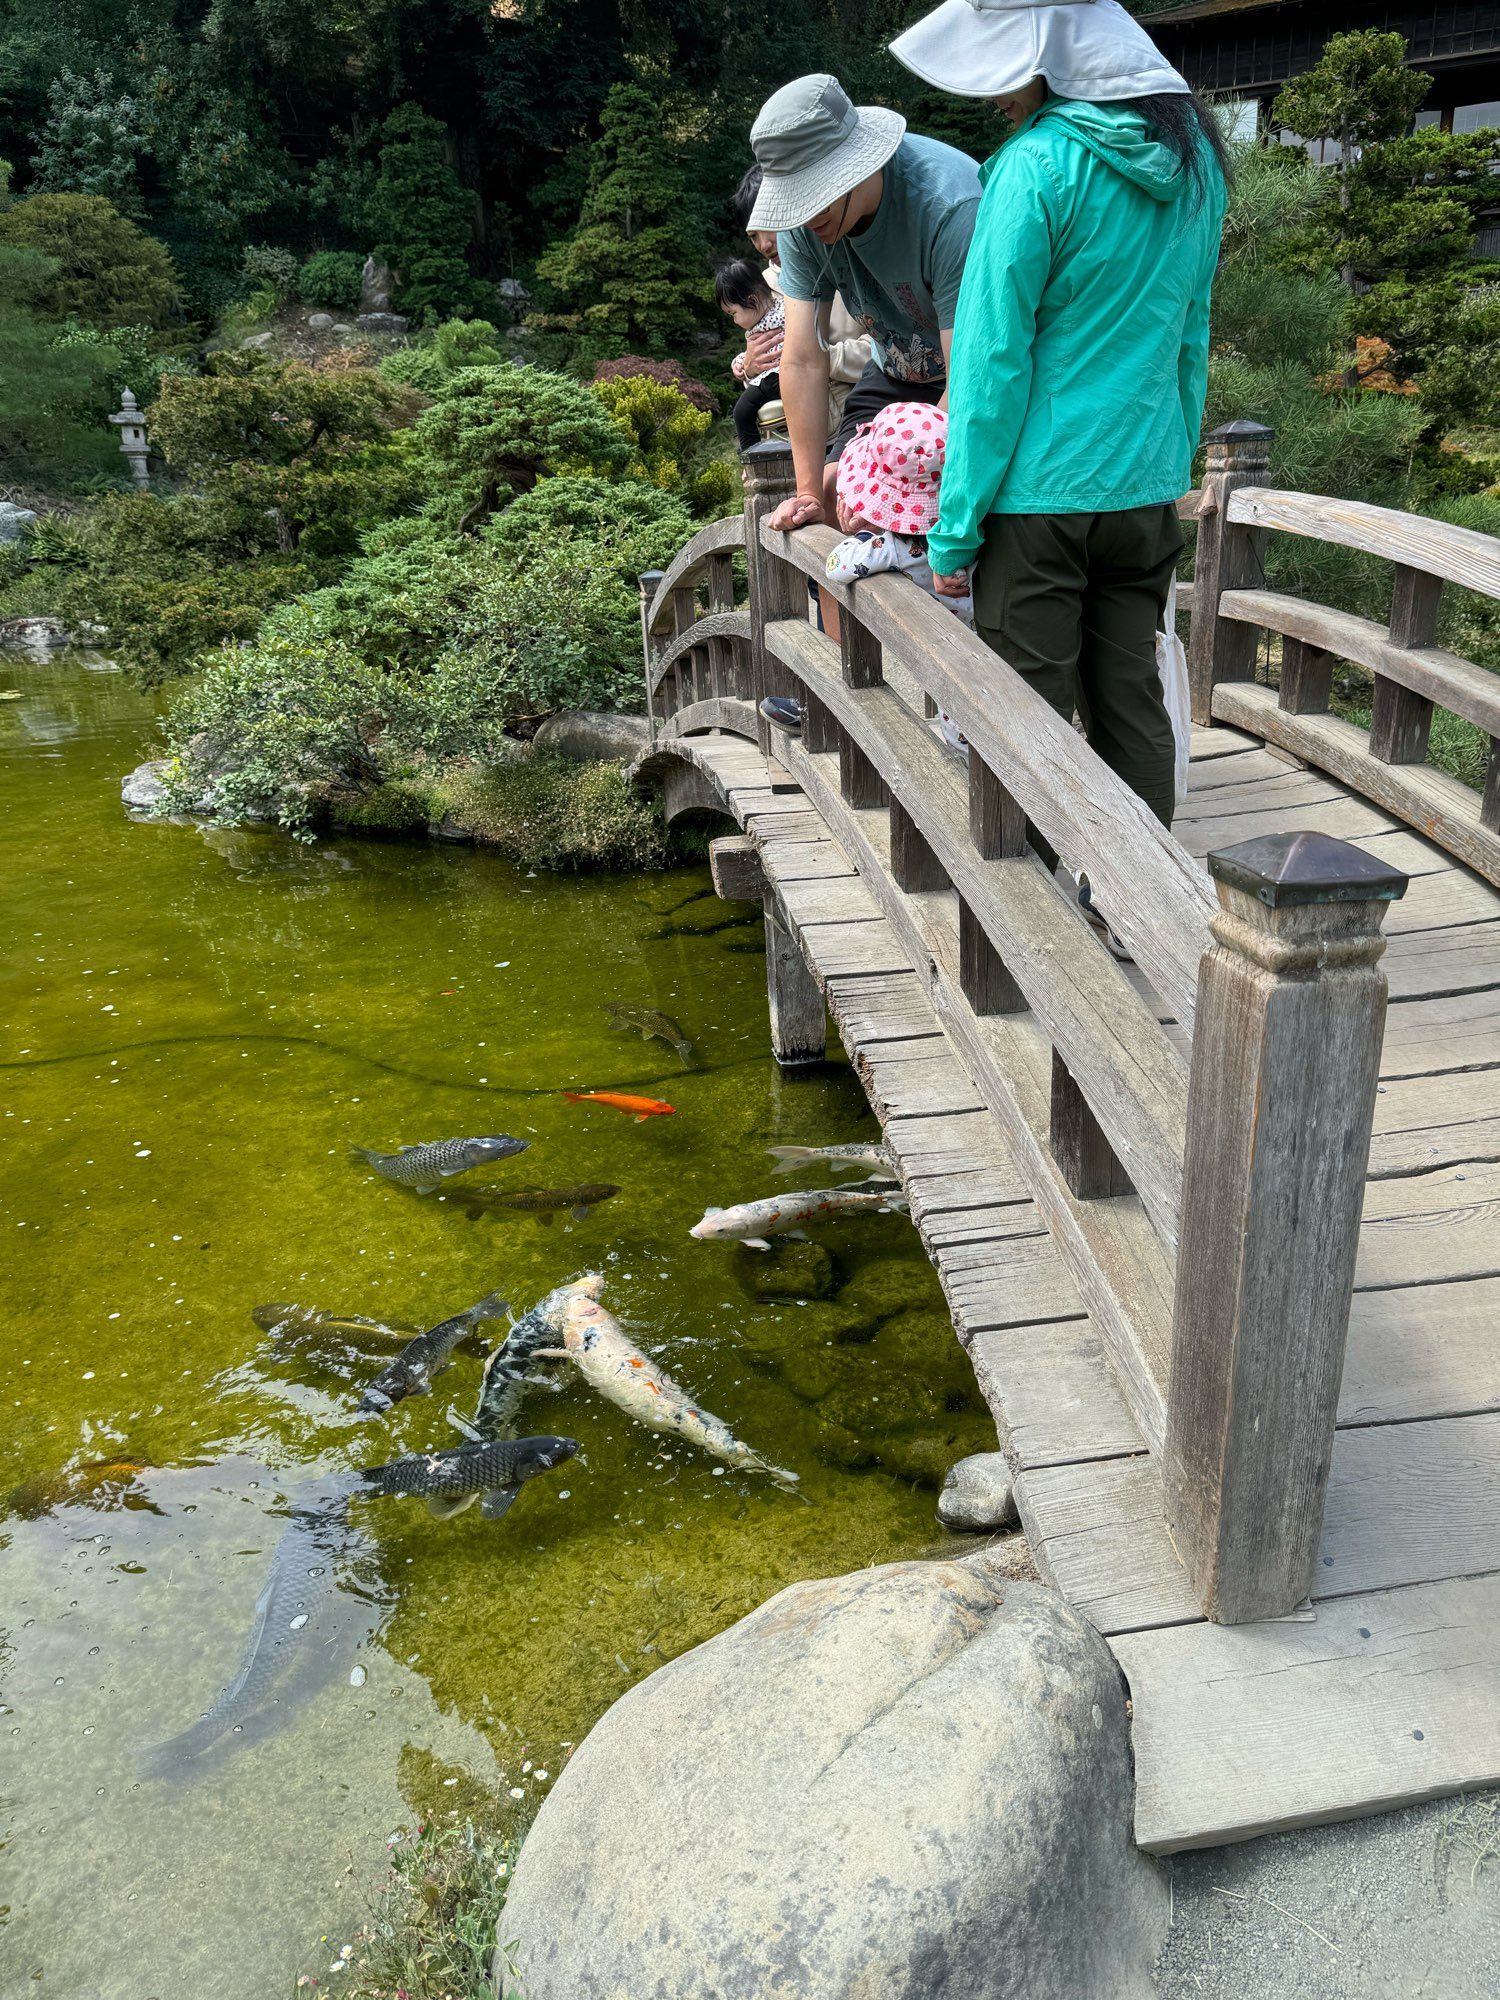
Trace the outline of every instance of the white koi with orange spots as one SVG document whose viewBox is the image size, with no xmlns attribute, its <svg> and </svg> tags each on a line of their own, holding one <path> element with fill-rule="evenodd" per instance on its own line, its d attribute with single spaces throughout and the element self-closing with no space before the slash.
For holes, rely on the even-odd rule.
<svg viewBox="0 0 1500 2000">
<path fill-rule="evenodd" d="M 631 1341 L 615 1318 L 581 1285 L 568 1296 L 561 1318 L 561 1353 L 574 1363 L 591 1388 L 652 1430 L 685 1438 L 710 1455 L 739 1470 L 763 1472 L 782 1486 L 795 1487 L 798 1476 L 768 1463 L 736 1437 L 721 1419 L 698 1406 L 689 1394 Z"/>
</svg>

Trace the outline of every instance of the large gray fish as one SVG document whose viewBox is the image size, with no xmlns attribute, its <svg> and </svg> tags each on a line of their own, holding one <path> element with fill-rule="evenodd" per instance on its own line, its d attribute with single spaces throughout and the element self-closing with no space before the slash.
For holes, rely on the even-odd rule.
<svg viewBox="0 0 1500 2000">
<path fill-rule="evenodd" d="M 450 1198 L 465 1211 L 471 1220 L 478 1220 L 484 1213 L 505 1210 L 531 1214 L 540 1225 L 550 1226 L 558 1212 L 567 1211 L 576 1222 L 586 1221 L 593 1207 L 613 1198 L 621 1191 L 618 1184 L 584 1183 L 570 1187 L 553 1189 L 473 1190 L 456 1189 Z"/>
<path fill-rule="evenodd" d="M 339 1572 L 371 1546 L 349 1526 L 348 1503 L 359 1476 L 343 1472 L 315 1483 L 296 1498 L 273 1555 L 267 1579 L 257 1601 L 251 1631 L 238 1671 L 199 1720 L 182 1733 L 142 1753 L 148 1772 L 159 1776 L 200 1754 L 224 1734 L 241 1731 L 266 1706 L 289 1709 L 295 1697 L 328 1676 L 343 1645 L 379 1623 L 369 1596 L 340 1587 Z"/>
<path fill-rule="evenodd" d="M 356 1145 L 351 1152 L 388 1179 L 423 1194 L 432 1192 L 448 1178 L 524 1152 L 531 1142 L 508 1135 L 487 1136 L 426 1142 L 387 1154 Z"/>
<path fill-rule="evenodd" d="M 503 1317 L 508 1307 L 499 1293 L 492 1293 L 472 1306 L 417 1337 L 368 1385 L 357 1406 L 362 1413 L 385 1412 L 407 1396 L 429 1393 L 432 1377 L 449 1363 L 454 1349 L 478 1323 Z"/>
<path fill-rule="evenodd" d="M 414 1454 L 359 1473 L 366 1490 L 387 1495 L 415 1495 L 425 1499 L 430 1511 L 439 1518 L 452 1517 L 483 1495 L 482 1510 L 488 1518 L 498 1519 L 509 1509 L 526 1481 L 574 1457 L 581 1448 L 576 1440 L 552 1435 L 469 1444 L 450 1451 Z"/>
<path fill-rule="evenodd" d="M 593 1274 L 553 1289 L 511 1326 L 507 1338 L 493 1350 L 486 1360 L 478 1402 L 472 1419 L 465 1419 L 450 1405 L 447 1415 L 451 1424 L 474 1443 L 513 1437 L 516 1418 L 528 1388 L 544 1386 L 555 1388 L 561 1386 L 552 1375 L 535 1373 L 536 1350 L 560 1345 L 568 1302 L 577 1296 L 597 1299 L 602 1289 L 602 1276 Z"/>
<path fill-rule="evenodd" d="M 277 1339 L 307 1333 L 344 1337 L 357 1342 L 368 1336 L 387 1341 L 408 1340 L 422 1331 L 416 1326 L 400 1322 L 387 1322 L 354 1314 L 340 1314 L 287 1302 L 275 1302 L 253 1307 L 250 1315 L 255 1324 Z"/>
<path fill-rule="evenodd" d="M 783 1145 L 772 1146 L 766 1149 L 780 1164 L 773 1170 L 780 1175 L 793 1172 L 802 1166 L 824 1161 L 837 1168 L 864 1167 L 875 1177 L 896 1179 L 894 1163 L 886 1148 L 877 1141 L 819 1146 Z"/>
<path fill-rule="evenodd" d="M 655 1431 L 684 1438 L 737 1470 L 763 1472 L 786 1490 L 795 1490 L 799 1476 L 768 1462 L 737 1438 L 723 1420 L 695 1403 L 690 1394 L 629 1339 L 617 1320 L 599 1303 L 598 1291 L 575 1285 L 565 1305 L 558 1356 L 572 1361 L 589 1385 L 628 1414 Z"/>
<path fill-rule="evenodd" d="M 688 1234 L 700 1240 L 737 1240 L 754 1249 L 769 1250 L 771 1235 L 803 1236 L 802 1224 L 839 1215 L 889 1211 L 906 1212 L 909 1206 L 906 1196 L 887 1189 L 864 1191 L 856 1187 L 794 1191 L 726 1208 L 710 1207 Z"/>
<path fill-rule="evenodd" d="M 657 1010 L 640 1004 L 610 1001 L 601 1004 L 609 1019 L 611 1031 L 622 1032 L 635 1030 L 646 1040 L 661 1039 L 676 1051 L 684 1062 L 690 1061 L 693 1054 L 693 1044 L 674 1020 Z"/>
</svg>

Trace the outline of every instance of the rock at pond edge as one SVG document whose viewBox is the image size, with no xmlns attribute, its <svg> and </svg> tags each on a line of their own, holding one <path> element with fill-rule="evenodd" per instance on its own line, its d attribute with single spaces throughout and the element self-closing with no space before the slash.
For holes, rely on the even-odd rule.
<svg viewBox="0 0 1500 2000">
<path fill-rule="evenodd" d="M 1001 1451 L 974 1453 L 949 1467 L 937 1502 L 937 1518 L 944 1527 L 961 1532 L 997 1532 L 1017 1526 L 1018 1514 L 1010 1469 Z"/>
<path fill-rule="evenodd" d="M 523 1849 L 497 1933 L 497 1993 L 533 2000 L 870 2000 L 1146 2000 L 1170 1915 L 1164 1874 L 1131 1844 L 1132 1780 L 1123 1684 L 1103 1640 L 1052 1590 L 1007 1578 L 1006 1565 L 984 1551 L 963 1560 L 892 1565 L 791 1587 L 723 1634 L 662 1667 L 614 1704 L 578 1750 L 541 1810 Z"/>
<path fill-rule="evenodd" d="M 628 764 L 649 745 L 649 725 L 645 717 L 598 711 L 562 711 L 547 716 L 534 733 L 533 750 L 579 762 L 615 761 Z"/>
</svg>

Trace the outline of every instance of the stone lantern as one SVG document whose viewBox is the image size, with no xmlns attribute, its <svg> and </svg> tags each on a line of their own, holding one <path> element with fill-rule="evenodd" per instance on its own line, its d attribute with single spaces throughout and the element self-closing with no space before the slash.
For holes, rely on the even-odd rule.
<svg viewBox="0 0 1500 2000">
<path fill-rule="evenodd" d="M 127 458 L 134 483 L 142 490 L 149 488 L 148 445 L 145 422 L 132 391 L 127 388 L 122 393 L 121 409 L 110 417 L 110 421 L 120 428 L 120 448 Z"/>
</svg>

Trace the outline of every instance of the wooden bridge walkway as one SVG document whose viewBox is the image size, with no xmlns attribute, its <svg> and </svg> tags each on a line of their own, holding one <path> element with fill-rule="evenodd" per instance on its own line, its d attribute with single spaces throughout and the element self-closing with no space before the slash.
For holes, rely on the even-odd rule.
<svg viewBox="0 0 1500 2000">
<path fill-rule="evenodd" d="M 1022 1520 L 1041 1571 L 1106 1635 L 1132 1691 L 1139 1844 L 1168 1852 L 1500 1782 L 1500 900 L 1495 814 L 1414 759 L 1385 760 L 1307 695 L 1328 669 L 1286 640 L 1280 696 L 1232 673 L 1243 628 L 1231 591 L 1306 631 L 1315 610 L 1247 591 L 1232 512 L 1296 498 L 1250 489 L 1232 437 L 1211 467 L 1215 527 L 1200 535 L 1193 653 L 1198 707 L 1190 796 L 1169 838 L 1015 680 L 995 694 L 966 680 L 977 643 L 902 579 L 844 591 L 841 645 L 806 623 L 801 574 L 818 572 L 829 531 L 774 537 L 760 525 L 786 474 L 774 450 L 751 455 L 747 518 L 705 531 L 655 589 L 644 614 L 658 741 L 637 776 L 663 789 L 668 812 L 717 810 L 743 830 L 715 852 L 721 891 L 765 900 L 773 1042 L 784 1061 L 821 1053 L 825 1003 L 876 1109 L 1016 1479 Z M 1266 835 L 1333 834 L 1354 853 L 1335 898 L 1235 890 L 1267 860 Z M 1138 963 L 1121 967 L 1024 841 L 1026 819 L 1089 879 Z M 806 705 L 800 740 L 756 721 L 755 696 L 792 685 Z M 1323 727 L 1356 778 L 1355 753 L 1384 767 L 1362 788 L 1312 763 Z M 923 708 L 942 696 L 970 742 L 967 761 L 930 731 Z M 1429 630 L 1379 639 L 1436 673 Z M 1500 549 L 1460 546 L 1468 584 L 1487 559 L 1500 595 Z M 1391 516 L 1381 532 L 1436 530 L 1451 571 L 1456 531 Z M 749 608 L 736 607 L 732 548 L 748 540 Z M 1295 755 L 1267 740 L 1300 724 Z M 1208 641 L 1228 632 L 1229 670 Z M 1461 697 L 1492 701 L 1488 676 Z M 1300 958 L 1296 925 L 1318 929 Z"/>
</svg>

